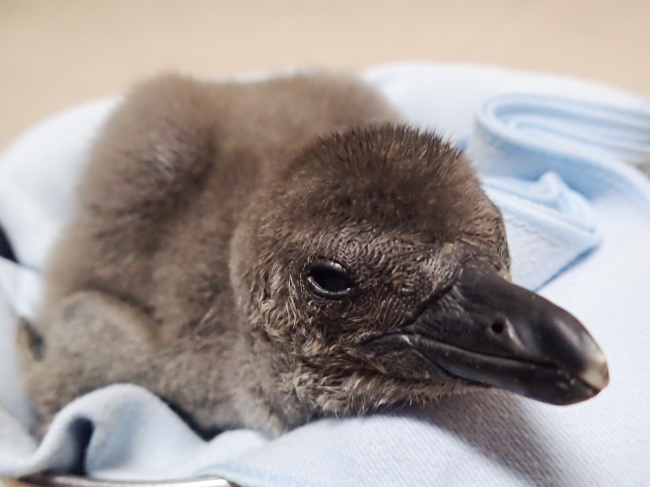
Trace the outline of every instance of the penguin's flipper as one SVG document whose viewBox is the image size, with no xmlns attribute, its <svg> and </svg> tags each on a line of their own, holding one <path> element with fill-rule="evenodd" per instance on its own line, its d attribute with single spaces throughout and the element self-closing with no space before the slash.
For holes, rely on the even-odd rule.
<svg viewBox="0 0 650 487">
<path fill-rule="evenodd" d="M 64 300 L 55 312 L 46 331 L 36 330 L 24 319 L 19 324 L 17 347 L 22 383 L 43 421 L 48 422 L 65 405 L 74 399 L 88 392 L 113 383 L 130 382 L 145 384 L 153 375 L 152 359 L 157 348 L 157 335 L 154 323 L 146 315 L 127 303 L 102 292 L 78 292 Z"/>
</svg>

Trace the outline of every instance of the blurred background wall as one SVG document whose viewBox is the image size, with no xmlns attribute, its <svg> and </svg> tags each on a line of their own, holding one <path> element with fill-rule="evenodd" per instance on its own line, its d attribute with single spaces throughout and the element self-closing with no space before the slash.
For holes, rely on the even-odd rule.
<svg viewBox="0 0 650 487">
<path fill-rule="evenodd" d="M 354 70 L 389 62 L 407 60 L 486 63 L 539 71 L 547 71 L 592 79 L 650 96 L 650 0 L 219 0 L 0 0 L 0 149 L 36 120 L 72 104 L 125 90 L 134 81 L 161 71 L 175 70 L 198 76 L 215 76 L 301 65 Z"/>
</svg>

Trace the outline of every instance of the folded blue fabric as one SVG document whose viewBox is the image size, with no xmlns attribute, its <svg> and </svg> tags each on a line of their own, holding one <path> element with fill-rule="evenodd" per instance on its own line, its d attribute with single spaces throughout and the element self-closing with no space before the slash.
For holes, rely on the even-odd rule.
<svg viewBox="0 0 650 487">
<path fill-rule="evenodd" d="M 602 233 L 598 231 L 596 215 L 587 200 L 578 193 L 570 189 L 561 177 L 556 172 L 546 172 L 536 182 L 507 177 L 483 177 L 484 186 L 488 195 L 503 212 L 512 260 L 511 273 L 515 282 L 529 289 L 537 289 L 580 256 L 597 245 L 602 238 Z"/>
<path fill-rule="evenodd" d="M 477 114 L 474 134 L 467 148 L 481 174 L 512 177 L 527 180 L 536 179 L 549 170 L 558 172 L 571 187 L 588 197 L 594 198 L 614 185 L 624 188 L 644 206 L 649 201 L 647 187 L 637 183 L 638 177 L 635 170 L 618 164 L 622 162 L 639 165 L 650 160 L 650 110 L 646 107 L 633 110 L 554 97 L 520 94 L 506 94 L 489 99 Z"/>
<path fill-rule="evenodd" d="M 618 91 L 568 79 L 469 66 L 406 65 L 377 68 L 364 75 L 415 124 L 425 127 L 441 126 L 455 141 L 465 140 L 489 194 L 504 212 L 516 281 L 532 289 L 543 285 L 540 292 L 583 319 L 609 358 L 612 383 L 595 399 L 562 409 L 493 390 L 446 398 L 427 408 L 406 410 L 360 418 L 319 420 L 272 441 L 252 431 L 231 431 L 205 443 L 155 396 L 133 385 L 115 385 L 81 397 L 61 411 L 39 447 L 26 432 L 25 400 L 17 387 L 13 362 L 0 369 L 0 404 L 12 414 L 0 410 L 0 476 L 15 476 L 40 470 L 79 471 L 80 467 L 96 478 L 123 480 L 165 480 L 217 474 L 246 487 L 297 486 L 371 486 L 434 485 L 457 486 L 554 486 L 645 485 L 650 471 L 646 464 L 650 454 L 650 368 L 646 365 L 650 303 L 645 296 L 650 288 L 650 255 L 645 254 L 650 235 L 650 182 L 627 163 L 637 163 L 650 151 L 649 104 L 641 99 Z M 9 216 L 8 234 L 17 250 L 36 270 L 43 265 L 46 248 L 72 212 L 69 205 L 53 216 L 56 226 L 42 229 L 19 223 L 15 201 L 32 205 L 33 222 L 49 219 L 37 209 L 58 192 L 72 206 L 71 190 L 92 138 L 91 130 L 75 140 L 81 126 L 98 128 L 119 100 L 115 98 L 70 112 L 42 125 L 19 141 L 0 160 L 0 179 L 18 181 L 23 189 L 9 208 L 0 194 L 0 221 Z M 0 364 L 13 354 L 2 338 L 13 335 L 10 313 L 31 313 L 39 295 L 37 273 L 0 261 L 0 290 L 7 302 L 0 320 Z M 48 152 L 59 156 L 65 188 L 28 175 L 46 162 Z M 28 241 L 42 238 L 40 248 Z"/>
<path fill-rule="evenodd" d="M 638 175 L 634 169 L 620 166 L 620 162 L 638 165 L 650 160 L 650 110 L 632 110 L 563 98 L 525 94 L 506 94 L 490 98 L 477 114 L 474 131 L 466 149 L 483 178 L 488 194 L 504 213 L 513 260 L 513 278 L 525 287 L 536 289 L 582 254 L 595 247 L 603 236 L 598 230 L 596 217 L 585 197 L 595 198 L 613 185 L 623 188 L 650 212 L 648 186 L 636 183 Z"/>
</svg>

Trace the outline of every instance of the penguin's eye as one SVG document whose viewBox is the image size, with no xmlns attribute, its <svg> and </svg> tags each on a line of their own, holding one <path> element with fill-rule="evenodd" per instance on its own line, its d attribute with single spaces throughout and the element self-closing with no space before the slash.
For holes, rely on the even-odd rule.
<svg viewBox="0 0 650 487">
<path fill-rule="evenodd" d="M 323 297 L 332 298 L 338 298 L 346 296 L 354 289 L 354 285 L 348 273 L 344 267 L 337 263 L 332 261 L 323 259 L 309 265 L 306 270 L 307 281 L 315 293 Z"/>
</svg>

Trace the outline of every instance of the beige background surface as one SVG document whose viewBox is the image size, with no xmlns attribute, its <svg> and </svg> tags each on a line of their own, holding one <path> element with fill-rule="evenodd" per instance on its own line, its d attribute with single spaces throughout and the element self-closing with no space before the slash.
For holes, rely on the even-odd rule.
<svg viewBox="0 0 650 487">
<path fill-rule="evenodd" d="M 334 68 L 356 69 L 399 60 L 451 61 L 486 63 L 579 76 L 615 85 L 650 96 L 650 0 L 324 0 L 320 1 L 298 0 L 0 0 L 0 148 L 38 119 L 71 104 L 124 90 L 135 80 L 165 70 L 178 70 L 203 77 L 305 64 Z"/>
</svg>

